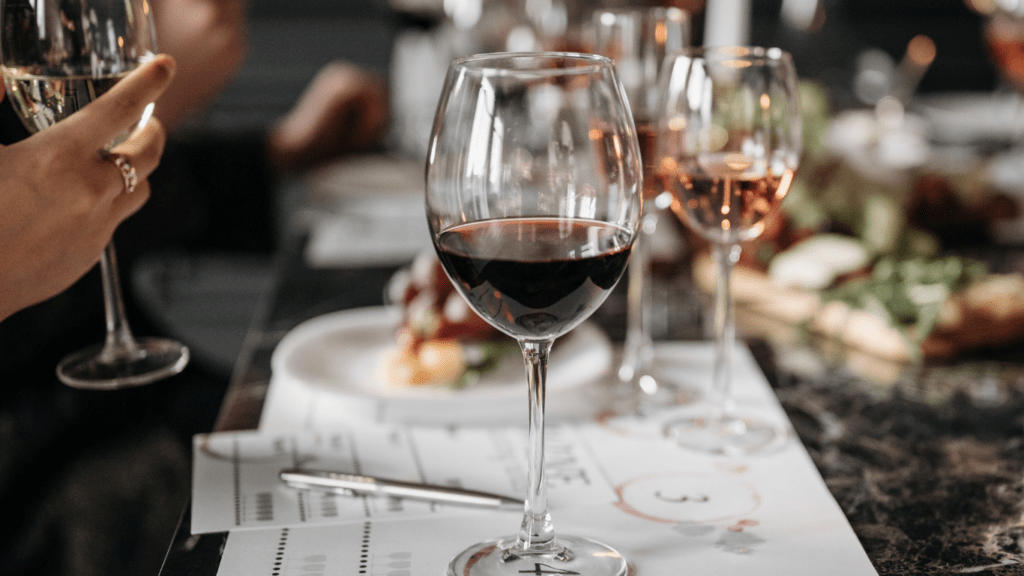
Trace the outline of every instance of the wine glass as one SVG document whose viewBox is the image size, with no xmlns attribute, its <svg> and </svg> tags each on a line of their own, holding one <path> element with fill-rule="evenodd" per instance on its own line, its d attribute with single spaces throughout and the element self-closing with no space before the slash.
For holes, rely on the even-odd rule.
<svg viewBox="0 0 1024 576">
<path fill-rule="evenodd" d="M 718 269 L 714 313 L 715 350 L 713 379 L 709 397 L 710 415 L 671 422 L 665 431 L 681 445 L 708 452 L 733 455 L 764 450 L 785 436 L 776 424 L 738 415 L 731 391 L 730 357 L 735 338 L 730 275 L 741 251 L 740 242 L 758 237 L 765 227 L 765 219 L 775 211 L 791 185 L 802 152 L 801 123 L 797 89 L 797 76 L 790 54 L 776 48 L 744 47 L 690 48 L 666 60 L 661 90 L 663 100 L 659 120 L 658 176 L 673 195 L 672 209 L 690 228 L 712 243 Z"/>
<path fill-rule="evenodd" d="M 984 22 L 983 31 L 983 38 L 986 44 L 990 58 L 996 66 L 1002 77 L 1018 94 L 1024 93 L 1024 3 L 1013 0 L 996 0 L 993 11 Z"/>
<path fill-rule="evenodd" d="M 544 408 L 547 359 L 554 340 L 581 323 L 600 305 L 619 280 L 627 264 L 641 214 L 641 166 L 635 127 L 611 61 L 598 55 L 548 52 L 489 54 L 454 60 L 448 70 L 431 135 L 426 173 L 427 215 L 433 241 L 443 267 L 460 293 L 483 319 L 518 341 L 524 355 L 529 393 L 529 435 L 528 492 L 519 535 L 478 543 L 455 557 L 448 568 L 449 576 L 517 575 L 542 568 L 550 573 L 599 575 L 626 574 L 625 560 L 612 548 L 582 537 L 556 535 L 549 515 L 544 466 Z"/>
<path fill-rule="evenodd" d="M 155 35 L 149 3 L 145 0 L 3 0 L 0 10 L 3 28 L 0 38 L 3 74 L 8 96 L 29 132 L 42 130 L 67 117 L 105 92 L 131 71 L 157 53 Z M 177 341 L 155 338 L 134 339 L 128 325 L 120 290 L 114 247 L 111 242 L 100 259 L 106 319 L 105 342 L 70 354 L 58 364 L 57 373 L 62 382 L 74 387 L 93 389 L 113 389 L 144 384 L 173 375 L 183 370 L 189 359 L 189 350 Z M 130 130 L 106 146 L 108 150 L 130 136 Z M 145 125 L 153 111 L 150 105 L 137 126 Z"/>
<path fill-rule="evenodd" d="M 641 232 L 634 246 L 627 278 L 627 329 L 622 358 L 616 374 L 620 382 L 629 386 L 630 395 L 639 392 L 639 408 L 642 412 L 658 395 L 663 402 L 689 398 L 692 392 L 670 382 L 655 369 L 652 330 L 653 317 L 652 302 L 651 249 L 661 216 L 671 203 L 671 196 L 654 176 L 656 133 L 654 120 L 657 109 L 658 77 L 666 56 L 690 45 L 690 20 L 687 12 L 676 7 L 650 7 L 641 9 L 623 8 L 600 9 L 593 12 L 594 51 L 613 60 L 628 98 L 637 130 L 643 165 L 644 214 L 640 228 Z"/>
</svg>

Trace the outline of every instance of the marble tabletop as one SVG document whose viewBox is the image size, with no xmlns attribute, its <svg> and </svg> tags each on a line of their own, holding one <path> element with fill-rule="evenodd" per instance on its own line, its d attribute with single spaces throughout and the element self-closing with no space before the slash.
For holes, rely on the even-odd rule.
<svg viewBox="0 0 1024 576">
<path fill-rule="evenodd" d="M 851 375 L 842 365 L 832 366 L 812 377 L 779 365 L 792 350 L 780 351 L 762 343 L 759 358 L 797 432 L 880 574 L 953 573 L 1024 574 L 1024 523 L 1024 375 L 1013 351 L 947 364 L 905 368 L 894 382 L 873 382 Z"/>
</svg>

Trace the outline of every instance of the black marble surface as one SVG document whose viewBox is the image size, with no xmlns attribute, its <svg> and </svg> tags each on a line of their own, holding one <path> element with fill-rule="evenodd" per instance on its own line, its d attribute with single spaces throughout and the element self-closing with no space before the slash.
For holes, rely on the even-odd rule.
<svg viewBox="0 0 1024 576">
<path fill-rule="evenodd" d="M 851 374 L 840 364 L 812 376 L 779 365 L 794 350 L 781 350 L 762 343 L 758 356 L 799 436 L 880 574 L 935 574 L 939 573 L 1024 574 L 1024 419 L 1024 371 L 1012 360 L 970 359 L 953 364 L 929 365 L 905 368 L 894 382 L 873 382 Z"/>
</svg>

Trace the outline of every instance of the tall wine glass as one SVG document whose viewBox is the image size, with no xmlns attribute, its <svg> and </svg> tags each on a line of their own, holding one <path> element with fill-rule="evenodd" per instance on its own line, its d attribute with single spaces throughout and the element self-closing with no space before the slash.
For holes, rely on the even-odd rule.
<svg viewBox="0 0 1024 576">
<path fill-rule="evenodd" d="M 450 64 L 435 119 L 427 160 L 427 218 L 442 265 L 460 293 L 484 319 L 519 342 L 524 355 L 529 393 L 529 442 L 528 487 L 524 517 L 518 534 L 473 545 L 452 560 L 447 573 L 453 576 L 516 575 L 542 569 L 554 574 L 625 575 L 626 562 L 613 548 L 584 538 L 560 535 L 556 538 L 549 512 L 544 467 L 544 408 L 547 359 L 554 340 L 584 321 L 600 305 L 618 281 L 627 264 L 641 214 L 641 165 L 635 129 L 612 63 L 602 56 L 565 53 L 513 53 L 481 55 L 457 60 Z"/>
<path fill-rule="evenodd" d="M 640 143 L 644 176 L 644 216 L 628 270 L 627 299 L 627 329 L 622 358 L 616 374 L 620 382 L 629 386 L 629 393 L 638 397 L 641 411 L 658 395 L 662 401 L 675 400 L 678 396 L 689 397 L 690 393 L 670 384 L 655 368 L 652 331 L 653 315 L 652 305 L 651 246 L 663 213 L 671 203 L 671 196 L 654 176 L 658 79 L 666 56 L 690 45 L 690 21 L 687 11 L 672 7 L 649 7 L 645 8 L 606 8 L 593 12 L 594 52 L 609 57 L 615 64 L 629 101 Z"/>
<path fill-rule="evenodd" d="M 1024 3 L 1014 0 L 996 0 L 993 11 L 984 22 L 983 37 L 987 46 L 990 59 L 996 66 L 1003 80 L 1015 90 L 1020 98 L 1024 91 Z"/>
<path fill-rule="evenodd" d="M 796 72 L 790 55 L 776 48 L 725 47 L 689 49 L 667 60 L 662 86 L 663 104 L 659 124 L 659 175 L 674 197 L 672 209 L 691 228 L 713 244 L 718 273 L 714 309 L 715 353 L 709 415 L 675 422 L 666 427 L 669 435 L 682 445 L 709 452 L 731 454 L 755 452 L 770 446 L 783 435 L 774 424 L 738 415 L 731 389 L 730 359 L 735 337 L 730 276 L 741 250 L 740 242 L 755 238 L 763 231 L 766 217 L 776 210 L 789 188 L 798 165 L 802 147 Z"/>
<path fill-rule="evenodd" d="M 131 71 L 156 53 L 156 42 L 150 7 L 146 0 L 1 0 L 0 5 L 2 69 L 8 96 L 27 129 L 32 133 L 45 129 L 70 115 L 105 92 Z M 57 374 L 64 383 L 79 388 L 112 389 L 149 383 L 180 372 L 188 362 L 189 350 L 176 341 L 154 338 L 134 339 L 127 323 L 119 284 L 114 246 L 110 243 L 100 260 L 107 330 L 105 342 L 71 354 L 58 363 Z M 139 121 L 139 127 L 149 120 L 151 105 Z M 108 150 L 130 135 L 129 131 L 108 145 Z"/>
</svg>

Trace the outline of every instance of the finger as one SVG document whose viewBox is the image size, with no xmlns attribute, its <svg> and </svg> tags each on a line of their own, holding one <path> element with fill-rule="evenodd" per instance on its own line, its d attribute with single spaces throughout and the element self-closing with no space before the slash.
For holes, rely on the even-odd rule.
<svg viewBox="0 0 1024 576">
<path fill-rule="evenodd" d="M 132 192 L 128 193 L 125 178 L 120 167 L 108 159 L 101 159 L 97 154 L 97 159 L 104 164 L 103 168 L 112 174 L 113 183 L 106 188 L 111 196 L 110 203 L 110 220 L 108 224 L 111 228 L 111 234 L 115 226 L 140 209 L 149 197 L 151 189 L 147 178 L 157 166 L 161 157 L 165 141 L 165 132 L 159 121 L 153 118 L 141 129 L 123 143 L 115 147 L 111 152 L 121 155 L 135 171 L 137 181 Z"/>
<path fill-rule="evenodd" d="M 175 65 L 174 59 L 166 55 L 158 55 L 153 59 L 141 65 L 108 91 L 77 113 L 70 116 L 63 122 L 70 130 L 82 130 L 78 133 L 89 134 L 95 141 L 95 148 L 101 148 L 118 136 L 138 123 L 146 107 L 153 102 L 169 86 L 174 75 Z"/>
<path fill-rule="evenodd" d="M 122 143 L 114 147 L 111 151 L 126 157 L 135 169 L 137 176 L 140 180 L 149 176 L 158 165 L 162 155 L 166 140 L 166 132 L 158 119 L 152 117 L 143 127 Z"/>
<path fill-rule="evenodd" d="M 137 185 L 134 192 L 130 194 L 122 193 L 115 197 L 111 203 L 111 213 L 112 219 L 110 223 L 110 234 L 112 235 L 118 224 L 119 224 L 140 209 L 150 197 L 151 187 L 148 180 L 140 180 Z"/>
</svg>

